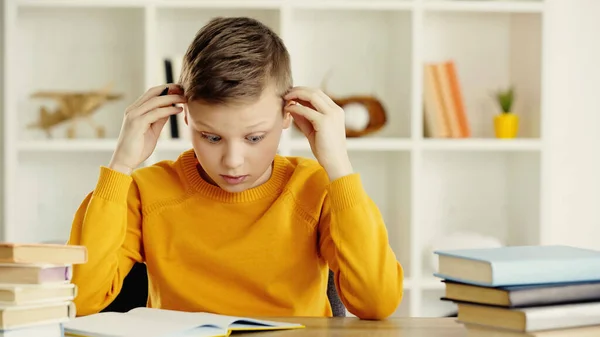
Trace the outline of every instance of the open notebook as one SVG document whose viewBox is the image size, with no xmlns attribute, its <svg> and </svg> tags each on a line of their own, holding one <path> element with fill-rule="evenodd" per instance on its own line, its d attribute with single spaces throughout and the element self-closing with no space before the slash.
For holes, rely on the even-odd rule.
<svg viewBox="0 0 600 337">
<path fill-rule="evenodd" d="M 171 310 L 148 308 L 135 308 L 126 313 L 105 312 L 76 318 L 64 324 L 65 336 L 100 337 L 131 337 L 135 336 L 154 337 L 208 337 L 227 336 L 234 331 L 273 330 L 305 328 L 301 324 L 254 319 L 205 313 L 176 311 Z"/>
</svg>

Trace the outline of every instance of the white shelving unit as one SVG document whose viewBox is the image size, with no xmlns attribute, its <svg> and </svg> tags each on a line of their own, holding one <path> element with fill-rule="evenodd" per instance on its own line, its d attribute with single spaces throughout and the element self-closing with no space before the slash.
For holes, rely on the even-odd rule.
<svg viewBox="0 0 600 337">
<path fill-rule="evenodd" d="M 114 149 L 125 107 L 157 81 L 161 57 L 183 53 L 197 30 L 213 16 L 248 15 L 262 20 L 282 36 L 292 56 L 294 78 L 297 85 L 319 86 L 326 73 L 332 74 L 326 86 L 330 95 L 373 94 L 382 100 L 388 113 L 388 125 L 376 135 L 349 139 L 348 146 L 355 169 L 362 174 L 365 187 L 381 209 L 389 228 L 390 242 L 406 272 L 406 296 L 396 316 L 439 316 L 454 312 L 452 305 L 439 300 L 444 288 L 432 275 L 430 240 L 457 231 L 466 230 L 497 237 L 506 244 L 542 244 L 544 169 L 546 155 L 544 89 L 550 79 L 542 77 L 544 61 L 544 2 L 538 1 L 324 0 L 4 0 L 4 49 L 6 53 L 4 86 L 4 216 L 3 239 L 9 241 L 35 241 L 64 240 L 68 235 L 73 215 L 84 196 L 94 187 L 100 165 L 107 164 Z M 423 137 L 422 63 L 450 58 L 456 61 L 473 137 L 468 139 L 428 139 Z M 77 140 L 64 139 L 65 130 L 58 127 L 52 140 L 39 131 L 25 128 L 37 118 L 40 105 L 50 103 L 28 98 L 36 90 L 93 90 L 113 81 L 115 91 L 125 94 L 123 99 L 103 106 L 92 119 L 106 127 L 106 139 L 97 139 L 83 123 Z M 515 109 L 522 122 L 518 139 L 494 140 L 492 118 L 498 112 L 490 92 L 515 83 L 518 97 Z M 280 149 L 282 154 L 312 156 L 308 144 L 294 128 L 284 134 Z M 180 152 L 192 146 L 185 140 L 162 140 L 148 165 L 162 159 L 175 159 Z"/>
<path fill-rule="evenodd" d="M 4 29 L 5 31 L 4 21 L 1 21 L 0 28 L 0 102 L 4 102 L 4 91 L 5 73 L 4 40 Z M 0 189 L 4 191 L 4 159 L 2 155 L 0 155 Z M 0 195 L 0 219 L 4 219 L 4 195 Z M 0 6 L 0 18 L 4 18 L 4 6 Z M 3 137 L 0 137 L 0 148 L 4 148 L 4 141 Z M 4 116 L 0 115 L 0 125 L 4 125 Z M 2 103 L 0 103 L 0 111 L 3 111 L 4 107 Z"/>
</svg>

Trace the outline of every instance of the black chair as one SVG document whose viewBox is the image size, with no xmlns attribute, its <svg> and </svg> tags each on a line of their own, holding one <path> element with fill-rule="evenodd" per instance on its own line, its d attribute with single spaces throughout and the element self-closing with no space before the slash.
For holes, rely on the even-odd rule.
<svg viewBox="0 0 600 337">
<path fill-rule="evenodd" d="M 102 312 L 126 312 L 137 307 L 145 307 L 147 303 L 148 289 L 148 282 L 146 265 L 141 263 L 136 263 L 124 280 L 122 290 L 112 303 L 105 308 Z M 334 317 L 346 317 L 346 309 L 339 297 L 334 282 L 334 274 L 330 270 L 328 282 L 327 295 L 331 305 Z"/>
</svg>

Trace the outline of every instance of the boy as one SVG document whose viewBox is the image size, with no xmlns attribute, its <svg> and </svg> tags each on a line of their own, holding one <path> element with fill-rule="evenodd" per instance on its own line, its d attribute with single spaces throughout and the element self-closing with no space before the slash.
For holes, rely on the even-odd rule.
<svg viewBox="0 0 600 337">
<path fill-rule="evenodd" d="M 167 95 L 159 95 L 167 86 L 151 88 L 127 109 L 116 149 L 108 166 L 101 167 L 96 189 L 85 198 L 75 215 L 69 243 L 87 246 L 89 254 L 88 264 L 75 266 L 73 281 L 80 288 L 76 302 L 79 316 L 98 312 L 112 302 L 120 291 L 123 280 L 136 261 L 146 263 L 149 279 L 148 306 L 175 310 L 202 311 L 241 316 L 331 316 L 332 312 L 326 294 L 328 270 L 334 271 L 338 294 L 348 310 L 362 319 L 383 319 L 395 311 L 403 296 L 403 270 L 389 246 L 385 225 L 376 206 L 364 191 L 358 174 L 353 172 L 345 146 L 345 130 L 343 110 L 321 91 L 302 87 L 292 88 L 289 55 L 281 40 L 263 24 L 248 18 L 216 18 L 199 31 L 186 53 L 179 85 L 170 84 Z M 192 149 L 182 153 L 176 161 L 165 161 L 133 171 L 154 150 L 161 130 L 169 116 L 184 112 L 186 125 L 192 135 Z M 318 161 L 276 155 L 282 130 L 291 126 L 292 116 L 306 136 Z"/>
</svg>

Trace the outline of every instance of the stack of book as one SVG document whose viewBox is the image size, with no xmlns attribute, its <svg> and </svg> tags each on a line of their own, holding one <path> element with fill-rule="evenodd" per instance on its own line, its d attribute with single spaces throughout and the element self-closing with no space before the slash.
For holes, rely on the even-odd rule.
<svg viewBox="0 0 600 337">
<path fill-rule="evenodd" d="M 27 336 L 46 337 L 63 336 L 63 324 L 75 317 L 76 311 L 73 301 L 77 293 L 77 287 L 71 282 L 72 274 L 72 265 L 87 262 L 87 251 L 85 247 L 54 244 L 28 244 L 0 243 L 0 336 L 12 337 Z"/>
<path fill-rule="evenodd" d="M 581 248 L 555 245 L 557 246 L 513 246 L 494 248 L 434 251 L 438 255 L 439 269 L 434 275 L 442 279 L 445 285 L 445 294 L 442 300 L 451 301 L 458 307 L 457 321 L 465 325 L 468 337 L 513 337 L 524 336 L 547 337 L 570 336 L 568 337 L 600 336 L 600 252 Z"/>
<path fill-rule="evenodd" d="M 423 87 L 423 100 L 424 126 L 425 136 L 429 138 L 467 138 L 471 137 L 471 132 L 457 67 L 454 60 L 449 59 L 439 62 L 433 62 L 424 64 Z"/>
</svg>

